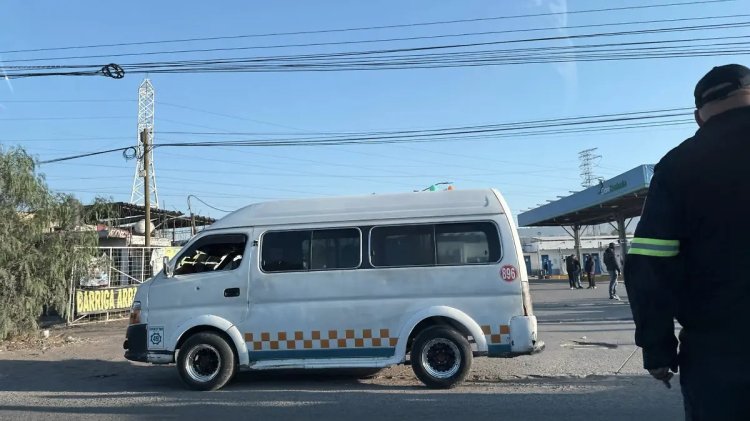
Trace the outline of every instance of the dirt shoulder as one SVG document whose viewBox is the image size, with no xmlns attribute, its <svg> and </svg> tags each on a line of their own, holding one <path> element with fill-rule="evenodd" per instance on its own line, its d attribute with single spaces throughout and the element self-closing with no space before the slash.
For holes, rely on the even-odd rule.
<svg viewBox="0 0 750 421">
<path fill-rule="evenodd" d="M 37 359 L 51 361 L 78 358 L 93 358 L 110 359 L 116 355 L 122 355 L 122 346 L 127 326 L 127 320 L 121 320 L 104 323 L 99 323 L 76 326 L 65 326 L 49 329 L 49 337 L 45 338 L 41 330 L 37 337 L 23 338 L 17 338 L 0 342 L 0 360 Z"/>
</svg>

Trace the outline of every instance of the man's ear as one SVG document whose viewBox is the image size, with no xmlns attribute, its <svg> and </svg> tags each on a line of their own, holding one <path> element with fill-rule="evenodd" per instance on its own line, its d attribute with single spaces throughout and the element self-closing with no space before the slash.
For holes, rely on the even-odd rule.
<svg viewBox="0 0 750 421">
<path fill-rule="evenodd" d="M 702 127 L 704 124 L 705 123 L 701 117 L 700 114 L 699 110 L 695 110 L 694 112 L 694 116 L 695 120 L 699 127 Z"/>
</svg>

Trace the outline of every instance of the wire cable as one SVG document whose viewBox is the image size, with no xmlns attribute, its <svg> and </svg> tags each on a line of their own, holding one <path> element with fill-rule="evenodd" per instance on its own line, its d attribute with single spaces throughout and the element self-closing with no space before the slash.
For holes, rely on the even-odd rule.
<svg viewBox="0 0 750 421">
<path fill-rule="evenodd" d="M 403 24 L 373 26 L 305 31 L 283 32 L 272 33 L 188 38 L 167 40 L 132 42 L 43 48 L 0 51 L 1 54 L 37 52 L 82 49 L 112 47 L 134 46 L 191 42 L 270 37 L 321 34 L 375 30 L 429 26 L 450 24 L 482 22 L 537 17 L 581 14 L 624 11 L 689 6 L 732 2 L 737 0 L 702 0 L 698 1 L 678 2 L 590 9 L 561 12 L 551 12 L 479 18 L 423 22 Z"/>
<path fill-rule="evenodd" d="M 687 113 L 662 113 L 651 115 L 637 115 L 645 112 L 603 115 L 608 118 L 590 116 L 490 125 L 435 129 L 416 131 L 387 132 L 377 135 L 365 135 L 326 137 L 302 137 L 282 139 L 254 139 L 242 140 L 177 142 L 157 144 L 153 148 L 176 147 L 268 147 L 291 146 L 329 146 L 440 142 L 460 140 L 464 141 L 486 139 L 514 138 L 532 136 L 558 135 L 631 129 L 662 127 L 691 124 L 692 120 L 686 119 Z M 135 147 L 128 147 L 81 154 L 41 161 L 40 165 L 71 160 L 119 151 L 125 152 Z M 549 120 L 558 120 L 554 124 Z"/>
<path fill-rule="evenodd" d="M 223 212 L 228 213 L 232 211 L 230 211 L 221 209 L 211 205 L 207 203 L 198 197 L 192 194 L 191 194 L 189 195 L 188 196 L 188 202 L 190 197 L 194 198 L 206 206 L 207 206 L 212 209 Z"/>
</svg>

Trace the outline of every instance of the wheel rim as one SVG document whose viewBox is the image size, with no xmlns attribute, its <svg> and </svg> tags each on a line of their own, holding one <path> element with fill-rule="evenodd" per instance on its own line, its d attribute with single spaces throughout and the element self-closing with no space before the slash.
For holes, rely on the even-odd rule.
<svg viewBox="0 0 750 421">
<path fill-rule="evenodd" d="M 219 351 L 211 345 L 201 344 L 192 348 L 189 352 L 185 360 L 185 370 L 190 378 L 194 381 L 204 383 L 210 381 L 218 375 L 222 361 Z"/>
<path fill-rule="evenodd" d="M 456 344 L 449 340 L 444 338 L 436 338 L 431 340 L 422 348 L 421 359 L 421 363 L 422 367 L 430 376 L 441 379 L 449 378 L 455 375 L 458 371 L 461 365 L 461 354 Z"/>
</svg>

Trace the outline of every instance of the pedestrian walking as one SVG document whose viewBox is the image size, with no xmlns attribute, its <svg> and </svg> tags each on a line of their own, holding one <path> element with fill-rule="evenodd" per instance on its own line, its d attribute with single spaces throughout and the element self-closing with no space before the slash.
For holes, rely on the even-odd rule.
<svg viewBox="0 0 750 421">
<path fill-rule="evenodd" d="M 610 243 L 604 254 L 604 262 L 610 278 L 609 289 L 609 298 L 618 301 L 621 299 L 617 294 L 618 277 L 620 276 L 621 270 L 618 260 L 615 254 L 615 243 Z"/>
<path fill-rule="evenodd" d="M 635 343 L 642 348 L 644 368 L 655 378 L 666 383 L 679 368 L 686 420 L 746 420 L 750 411 L 750 367 L 747 363 L 750 337 L 745 333 L 750 323 L 748 276 L 743 265 L 728 265 L 717 271 L 716 262 L 741 262 L 747 260 L 750 227 L 747 223 L 747 206 L 750 202 L 750 164 L 750 68 L 734 64 L 712 68 L 698 83 L 694 92 L 696 109 L 694 115 L 699 127 L 695 135 L 672 150 L 656 166 L 642 214 L 625 265 L 628 295 L 635 323 Z M 678 341 L 675 337 L 675 317 L 682 327 Z"/>
<path fill-rule="evenodd" d="M 584 270 L 586 274 L 589 285 L 587 289 L 596 289 L 594 273 L 594 261 L 592 255 L 587 255 L 584 265 Z"/>
</svg>

